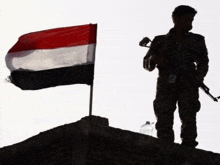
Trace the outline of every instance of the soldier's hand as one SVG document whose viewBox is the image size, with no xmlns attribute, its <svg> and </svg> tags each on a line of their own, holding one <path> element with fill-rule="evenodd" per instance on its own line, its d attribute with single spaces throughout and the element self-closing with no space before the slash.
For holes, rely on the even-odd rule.
<svg viewBox="0 0 220 165">
<path fill-rule="evenodd" d="M 153 55 L 152 57 L 152 61 L 156 64 L 160 66 L 165 66 L 169 65 L 170 62 L 168 62 L 170 61 L 165 58 L 157 55 Z"/>
<path fill-rule="evenodd" d="M 191 74 L 189 78 L 191 79 L 194 85 L 198 87 L 202 85 L 203 83 L 203 79 L 198 76 Z"/>
</svg>

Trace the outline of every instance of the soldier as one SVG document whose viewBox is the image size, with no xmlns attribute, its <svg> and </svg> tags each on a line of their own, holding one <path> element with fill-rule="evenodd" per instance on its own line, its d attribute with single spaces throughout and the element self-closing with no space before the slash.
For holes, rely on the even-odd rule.
<svg viewBox="0 0 220 165">
<path fill-rule="evenodd" d="M 208 62 L 209 62 L 207 50 L 204 37 L 201 35 L 189 32 L 192 28 L 192 23 L 197 12 L 195 9 L 189 6 L 182 5 L 177 7 L 176 7 L 172 14 L 172 16 L 174 27 L 165 35 L 156 36 L 152 42 L 151 47 L 144 58 L 144 68 L 149 71 L 153 71 L 157 67 L 159 71 L 159 77 L 158 75 L 156 97 L 153 103 L 154 107 L 154 110 L 157 120 L 156 126 L 158 138 L 168 142 L 174 142 L 174 133 L 173 128 L 174 112 L 178 104 L 179 115 L 182 123 L 181 132 L 182 145 L 191 147 L 195 147 L 199 144 L 196 140 L 197 134 L 196 119 L 196 115 L 200 108 L 198 88 L 202 83 L 208 71 Z M 144 45 L 144 39 L 139 43 Z"/>
</svg>

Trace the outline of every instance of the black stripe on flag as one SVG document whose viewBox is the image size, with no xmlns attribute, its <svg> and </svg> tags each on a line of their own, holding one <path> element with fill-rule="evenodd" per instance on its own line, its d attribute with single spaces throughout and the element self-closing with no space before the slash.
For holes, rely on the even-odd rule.
<svg viewBox="0 0 220 165">
<path fill-rule="evenodd" d="M 68 67 L 53 69 L 38 71 L 23 70 L 23 69 L 13 71 L 10 76 L 11 82 L 15 85 L 23 90 L 35 90 L 62 85 L 79 84 L 86 84 L 90 85 L 93 83 L 94 73 L 94 64 L 89 64 L 87 65 L 80 65 L 69 67 Z"/>
</svg>

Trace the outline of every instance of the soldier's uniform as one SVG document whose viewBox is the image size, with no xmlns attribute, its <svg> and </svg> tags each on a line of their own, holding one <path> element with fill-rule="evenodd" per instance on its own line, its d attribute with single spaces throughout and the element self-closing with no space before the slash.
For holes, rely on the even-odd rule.
<svg viewBox="0 0 220 165">
<path fill-rule="evenodd" d="M 189 32 L 185 34 L 183 39 L 179 43 L 175 38 L 175 33 L 174 29 L 171 29 L 168 34 L 164 35 L 156 36 L 152 42 L 151 47 L 144 58 L 144 68 L 150 71 L 154 70 L 156 66 L 159 70 L 159 74 L 157 84 L 157 89 L 156 98 L 154 101 L 154 109 L 157 120 L 156 126 L 158 138 L 165 140 L 169 142 L 174 142 L 173 122 L 176 105 L 178 105 L 179 113 L 182 124 L 181 129 L 181 133 L 182 143 L 193 147 L 198 144 L 195 140 L 197 136 L 196 117 L 196 113 L 200 110 L 200 106 L 198 88 L 192 81 L 192 76 L 196 76 L 202 80 L 206 76 L 208 69 L 208 64 L 209 60 L 204 38 L 203 36 Z M 151 60 L 151 55 L 159 55 L 169 60 L 170 64 L 167 66 L 163 67 L 159 65 L 155 65 Z"/>
</svg>

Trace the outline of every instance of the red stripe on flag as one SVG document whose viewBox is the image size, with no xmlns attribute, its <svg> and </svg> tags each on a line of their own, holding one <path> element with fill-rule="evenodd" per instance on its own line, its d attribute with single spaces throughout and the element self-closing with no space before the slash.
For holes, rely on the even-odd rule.
<svg viewBox="0 0 220 165">
<path fill-rule="evenodd" d="M 97 28 L 97 24 L 88 24 L 90 25 L 85 25 L 68 27 L 52 29 L 41 31 L 26 34 L 21 36 L 16 44 L 10 49 L 8 53 L 23 51 L 27 50 L 42 49 L 50 49 L 62 47 L 66 47 L 84 45 L 94 43 L 96 43 Z"/>
</svg>

